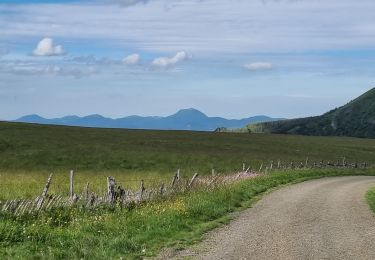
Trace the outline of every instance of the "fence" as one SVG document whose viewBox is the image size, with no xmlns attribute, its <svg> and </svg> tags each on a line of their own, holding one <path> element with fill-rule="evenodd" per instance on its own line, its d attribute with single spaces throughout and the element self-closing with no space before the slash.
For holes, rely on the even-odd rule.
<svg viewBox="0 0 375 260">
<path fill-rule="evenodd" d="M 242 170 L 236 173 L 228 175 L 217 174 L 213 169 L 211 176 L 206 176 L 200 177 L 196 172 L 191 179 L 182 178 L 179 170 L 174 174 L 169 184 L 161 183 L 159 187 L 147 188 L 144 179 L 139 182 L 139 189 L 135 191 L 125 190 L 122 186 L 117 184 L 115 178 L 110 175 L 107 179 L 107 191 L 103 194 L 98 194 L 90 190 L 90 185 L 88 182 L 83 191 L 79 194 L 76 193 L 74 184 L 74 171 L 70 171 L 70 177 L 69 196 L 53 195 L 48 194 L 49 189 L 52 184 L 53 175 L 51 174 L 48 178 L 41 195 L 34 199 L 16 199 L 0 202 L 0 211 L 12 214 L 19 216 L 25 214 L 33 214 L 54 208 L 63 207 L 70 207 L 74 206 L 86 208 L 93 208 L 102 206 L 121 207 L 128 207 L 132 205 L 163 198 L 178 193 L 184 192 L 198 188 L 211 189 L 217 186 L 263 175 L 275 170 L 279 171 L 299 169 L 334 168 L 369 168 L 368 163 L 364 162 L 360 164 L 356 162 L 348 163 L 345 158 L 334 163 L 322 160 L 318 162 L 314 162 L 310 163 L 308 158 L 303 162 L 296 163 L 292 162 L 284 163 L 279 160 L 277 162 L 271 161 L 268 165 L 263 164 L 256 170 L 245 164 L 242 165 Z"/>
</svg>

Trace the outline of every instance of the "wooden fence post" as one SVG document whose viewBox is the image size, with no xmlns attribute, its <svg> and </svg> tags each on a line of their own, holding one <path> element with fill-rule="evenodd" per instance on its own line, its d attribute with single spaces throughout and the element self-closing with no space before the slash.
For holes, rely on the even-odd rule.
<svg viewBox="0 0 375 260">
<path fill-rule="evenodd" d="M 259 167 L 259 171 L 260 173 L 263 167 L 263 163 L 262 161 L 260 168 Z"/>
<path fill-rule="evenodd" d="M 198 173 L 195 173 L 188 185 L 188 187 L 192 187 L 192 185 L 193 185 L 195 181 L 198 176 Z"/>
<path fill-rule="evenodd" d="M 78 202 L 79 198 L 79 196 L 78 195 L 74 193 L 74 194 L 71 200 L 72 205 L 76 204 Z"/>
<path fill-rule="evenodd" d="M 140 199 L 141 203 L 143 199 L 143 195 L 145 190 L 144 184 L 144 180 L 141 180 L 140 191 Z"/>
<path fill-rule="evenodd" d="M 171 186 L 173 189 L 178 178 L 178 171 L 173 177 L 171 184 Z"/>
<path fill-rule="evenodd" d="M 115 199 L 115 184 L 116 186 L 115 179 L 113 177 L 109 176 L 108 178 L 107 176 L 107 189 L 108 201 L 111 203 L 113 203 Z"/>
<path fill-rule="evenodd" d="M 50 174 L 49 178 L 48 178 L 42 193 L 40 197 L 37 199 L 37 203 L 36 208 L 38 212 L 42 207 L 45 199 L 48 193 L 49 188 L 51 184 L 52 176 L 54 174 Z"/>
<path fill-rule="evenodd" d="M 70 199 L 73 199 L 74 193 L 74 172 L 72 169 L 70 172 L 70 191 L 69 195 Z"/>
<path fill-rule="evenodd" d="M 89 182 L 87 182 L 85 189 L 85 200 L 88 200 L 89 196 Z"/>
<path fill-rule="evenodd" d="M 42 193 L 42 196 L 45 197 L 47 195 L 49 188 L 51 184 L 52 176 L 54 174 L 50 174 L 49 179 L 48 177 L 47 182 Z"/>
</svg>

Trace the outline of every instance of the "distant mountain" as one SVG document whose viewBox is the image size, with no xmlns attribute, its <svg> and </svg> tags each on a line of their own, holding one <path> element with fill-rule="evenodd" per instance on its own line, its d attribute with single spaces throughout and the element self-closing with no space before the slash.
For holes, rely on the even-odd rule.
<svg viewBox="0 0 375 260">
<path fill-rule="evenodd" d="M 160 117 L 154 116 L 150 117 L 132 116 L 115 119 L 107 118 L 100 115 L 91 115 L 83 117 L 73 116 L 67 116 L 60 118 L 48 119 L 35 115 L 28 115 L 15 120 L 17 122 L 44 124 L 61 125 L 73 126 L 92 127 L 115 128 L 151 129 L 168 130 L 185 130 L 208 131 L 212 131 L 219 127 L 234 128 L 238 128 L 250 123 L 254 123 L 274 121 L 279 119 L 272 118 L 265 116 L 256 116 L 237 120 L 235 119 L 227 119 L 219 117 L 209 117 L 195 109 L 191 108 L 181 110 L 174 114 L 166 117 Z"/>
<path fill-rule="evenodd" d="M 292 134 L 308 135 L 329 136 L 345 136 L 369 138 L 375 138 L 375 88 L 373 88 L 356 99 L 341 107 L 328 112 L 320 116 L 287 120 L 283 120 L 264 123 L 252 123 L 239 131 L 243 132 L 258 133 L 269 133 Z"/>
</svg>

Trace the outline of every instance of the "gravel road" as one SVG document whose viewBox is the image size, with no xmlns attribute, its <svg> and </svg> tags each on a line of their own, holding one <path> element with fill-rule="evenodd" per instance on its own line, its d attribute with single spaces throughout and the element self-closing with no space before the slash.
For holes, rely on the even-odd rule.
<svg viewBox="0 0 375 260">
<path fill-rule="evenodd" d="M 183 258 L 194 259 L 375 259 L 375 219 L 366 202 L 365 197 L 366 190 L 375 185 L 375 177 L 336 177 L 310 181 L 285 187 L 267 195 L 250 209 L 244 211 L 228 225 L 208 233 L 205 240 L 200 244 L 189 249 L 177 253 L 174 258 L 179 259 Z"/>
</svg>

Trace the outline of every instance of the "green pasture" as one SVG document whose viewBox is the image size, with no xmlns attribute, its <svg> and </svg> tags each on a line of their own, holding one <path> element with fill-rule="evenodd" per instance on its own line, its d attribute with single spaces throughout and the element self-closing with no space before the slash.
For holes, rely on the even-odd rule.
<svg viewBox="0 0 375 260">
<path fill-rule="evenodd" d="M 291 160 L 297 163 L 304 162 L 308 156 L 310 162 L 323 160 L 335 162 L 346 156 L 347 161 L 367 162 L 371 164 L 375 163 L 375 139 L 367 139 L 336 137 L 314 137 L 283 135 L 220 133 L 202 132 L 105 129 L 55 126 L 0 122 L 0 200 L 17 197 L 33 197 L 40 193 L 49 174 L 54 173 L 51 188 L 51 193 L 68 194 L 69 172 L 72 168 L 75 172 L 76 193 L 82 191 L 88 181 L 93 190 L 100 192 L 105 190 L 106 176 L 114 176 L 118 182 L 126 188 L 137 189 L 141 178 L 145 180 L 146 187 L 169 183 L 175 171 L 181 169 L 181 176 L 191 176 L 197 171 L 200 175 L 211 174 L 212 169 L 219 173 L 228 174 L 242 169 L 243 162 L 258 170 L 262 163 L 269 165 L 270 161 L 280 160 L 289 164 Z"/>
<path fill-rule="evenodd" d="M 216 189 L 212 191 L 197 190 L 193 192 L 177 195 L 166 200 L 148 203 L 125 209 L 114 209 L 106 208 L 89 210 L 84 210 L 77 208 L 69 208 L 57 209 L 36 215 L 28 215 L 21 217 L 0 214 L 0 258 L 5 259 L 128 259 L 137 258 L 141 259 L 146 256 L 154 256 L 164 247 L 181 248 L 201 240 L 203 233 L 230 220 L 230 213 L 250 206 L 260 194 L 285 184 L 294 183 L 316 178 L 331 176 L 364 175 L 375 175 L 374 169 L 362 170 L 341 170 L 328 169 L 324 170 L 298 170 L 272 173 L 258 178 L 246 180 Z"/>
</svg>

